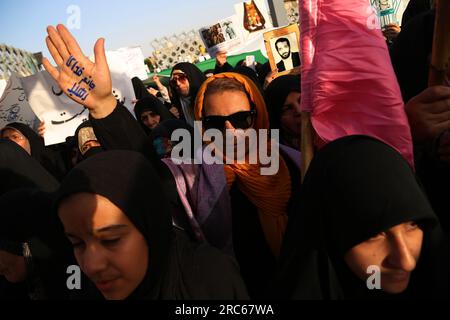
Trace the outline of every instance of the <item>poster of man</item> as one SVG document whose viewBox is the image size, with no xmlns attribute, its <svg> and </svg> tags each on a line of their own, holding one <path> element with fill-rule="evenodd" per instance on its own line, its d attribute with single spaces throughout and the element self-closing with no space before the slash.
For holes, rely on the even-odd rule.
<svg viewBox="0 0 450 320">
<path fill-rule="evenodd" d="M 300 55 L 299 34 L 298 25 L 291 25 L 291 26 L 280 28 L 264 34 L 265 41 L 271 67 L 274 72 L 276 69 L 279 74 L 293 73 L 299 70 L 301 65 Z"/>
</svg>

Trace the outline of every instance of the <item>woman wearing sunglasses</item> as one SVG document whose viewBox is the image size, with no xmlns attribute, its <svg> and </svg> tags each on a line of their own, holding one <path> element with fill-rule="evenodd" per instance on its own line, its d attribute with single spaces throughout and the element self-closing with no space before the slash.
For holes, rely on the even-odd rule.
<svg viewBox="0 0 450 320">
<path fill-rule="evenodd" d="M 188 63 L 179 63 L 173 67 L 169 84 L 170 86 L 170 96 L 172 102 L 178 110 L 183 113 L 183 118 L 190 126 L 194 127 L 194 116 L 193 107 L 195 102 L 195 98 L 200 87 L 207 77 L 194 64 Z"/>
<path fill-rule="evenodd" d="M 236 257 L 240 265 L 243 277 L 252 298 L 260 298 L 264 296 L 264 291 L 273 274 L 288 218 L 289 212 L 294 210 L 293 200 L 296 192 L 292 184 L 295 175 L 292 175 L 286 161 L 280 155 L 279 168 L 277 174 L 265 176 L 260 173 L 263 166 L 258 159 L 258 163 L 250 164 L 247 156 L 244 164 L 231 163 L 228 160 L 224 167 L 228 188 L 230 193 L 232 213 L 233 243 Z M 221 73 L 210 78 L 200 87 L 195 106 L 195 118 L 202 121 L 204 130 L 215 129 L 235 135 L 239 135 L 239 129 L 246 131 L 252 129 L 257 131 L 269 128 L 269 120 L 264 100 L 260 92 L 252 81 L 246 77 L 235 73 Z M 246 147 L 247 154 L 260 151 Z"/>
</svg>

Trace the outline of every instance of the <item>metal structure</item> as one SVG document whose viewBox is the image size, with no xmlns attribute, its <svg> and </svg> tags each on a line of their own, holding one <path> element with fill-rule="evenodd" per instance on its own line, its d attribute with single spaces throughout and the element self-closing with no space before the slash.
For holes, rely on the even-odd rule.
<svg viewBox="0 0 450 320">
<path fill-rule="evenodd" d="M 0 79 L 9 79 L 11 72 L 15 72 L 21 76 L 24 77 L 32 75 L 39 71 L 39 63 L 34 54 L 27 51 L 3 44 L 0 44 Z"/>
<path fill-rule="evenodd" d="M 180 62 L 187 62 L 196 63 L 210 58 L 206 51 L 202 40 L 197 30 L 191 30 L 191 31 L 175 34 L 171 36 L 153 40 L 151 44 L 155 50 L 152 55 L 154 59 L 153 62 L 157 64 L 155 67 L 162 70 L 171 68 L 176 64 Z"/>
</svg>

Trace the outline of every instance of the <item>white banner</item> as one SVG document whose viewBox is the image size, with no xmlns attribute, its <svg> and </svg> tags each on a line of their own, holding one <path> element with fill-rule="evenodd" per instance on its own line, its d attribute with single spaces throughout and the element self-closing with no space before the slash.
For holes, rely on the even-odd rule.
<svg viewBox="0 0 450 320">
<path fill-rule="evenodd" d="M 37 74 L 21 79 L 24 88 L 29 100 L 31 107 L 35 113 L 41 120 L 45 121 L 45 133 L 44 138 L 46 146 L 65 142 L 66 137 L 73 136 L 78 126 L 84 121 L 88 119 L 89 114 L 87 109 L 67 97 L 60 89 L 58 85 L 46 71 L 42 71 Z"/>
<path fill-rule="evenodd" d="M 8 82 L 7 82 L 0 99 L 0 128 L 5 127 L 8 123 L 18 122 L 26 124 L 35 130 L 39 124 L 39 122 L 28 101 L 26 93 L 17 74 L 13 73 Z"/>
<path fill-rule="evenodd" d="M 113 93 L 117 100 L 120 100 L 124 105 L 132 114 L 134 117 L 134 106 L 132 102 L 136 99 L 131 79 L 137 75 L 133 74 L 130 68 L 130 60 L 126 59 L 124 52 L 125 49 L 121 49 L 122 51 L 119 50 L 115 51 L 107 51 L 106 55 L 111 76 L 112 79 Z M 94 61 L 94 57 L 90 57 L 91 61 Z"/>
<path fill-rule="evenodd" d="M 137 77 L 144 81 L 148 79 L 148 73 L 149 71 L 147 66 L 144 62 L 145 58 L 143 53 L 141 47 L 125 47 L 127 48 L 122 48 L 116 51 L 122 58 L 127 66 L 126 74 L 132 79 L 133 77 Z"/>
</svg>

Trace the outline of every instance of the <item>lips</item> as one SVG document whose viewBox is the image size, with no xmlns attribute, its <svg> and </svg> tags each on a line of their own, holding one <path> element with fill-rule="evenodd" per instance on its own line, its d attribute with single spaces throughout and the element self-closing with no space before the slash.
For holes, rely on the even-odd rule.
<svg viewBox="0 0 450 320">
<path fill-rule="evenodd" d="M 384 277 L 392 281 L 397 282 L 403 282 L 409 279 L 409 273 L 403 272 L 399 273 L 395 273 L 385 274 L 381 276 Z"/>
<path fill-rule="evenodd" d="M 110 280 L 106 280 L 98 281 L 95 283 L 97 288 L 101 291 L 103 292 L 110 291 L 114 288 L 115 283 L 117 280 L 118 279 L 114 279 Z"/>
</svg>

